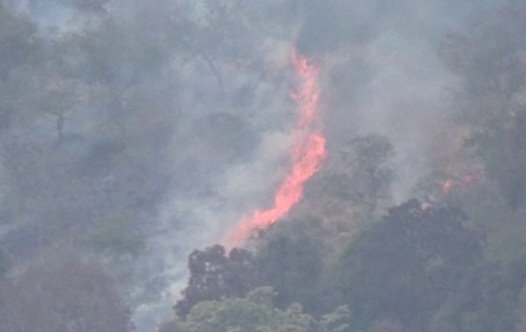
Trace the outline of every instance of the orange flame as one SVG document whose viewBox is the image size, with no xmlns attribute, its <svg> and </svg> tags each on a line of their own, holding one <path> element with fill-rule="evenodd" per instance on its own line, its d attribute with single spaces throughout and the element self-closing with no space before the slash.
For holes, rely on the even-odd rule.
<svg viewBox="0 0 526 332">
<path fill-rule="evenodd" d="M 291 63 L 296 73 L 302 81 L 299 89 L 290 95 L 298 105 L 299 116 L 297 126 L 298 135 L 292 148 L 291 167 L 287 175 L 279 186 L 274 198 L 273 206 L 264 210 L 256 209 L 250 217 L 242 219 L 228 235 L 226 241 L 226 246 L 229 248 L 241 246 L 249 239 L 251 235 L 259 230 L 267 228 L 285 215 L 302 199 L 305 183 L 318 169 L 326 155 L 325 146 L 325 139 L 321 131 L 316 131 L 314 127 L 317 113 L 317 109 L 320 93 L 317 82 L 319 72 L 318 68 L 314 66 L 304 57 L 297 54 L 294 49 L 291 56 Z"/>
</svg>

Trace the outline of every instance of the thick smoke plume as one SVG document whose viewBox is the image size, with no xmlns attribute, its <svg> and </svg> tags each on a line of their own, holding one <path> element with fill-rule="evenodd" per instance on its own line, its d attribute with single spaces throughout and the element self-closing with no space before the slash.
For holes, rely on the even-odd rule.
<svg viewBox="0 0 526 332">
<path fill-rule="evenodd" d="M 187 257 L 192 250 L 223 242 L 229 247 L 241 245 L 254 233 L 293 213 L 292 208 L 301 200 L 306 182 L 315 174 L 323 176 L 322 160 L 332 169 L 343 168 L 340 158 L 358 135 L 385 135 L 394 148 L 394 159 L 387 161 L 394 174 L 388 205 L 413 197 L 423 178 L 437 171 L 446 172 L 457 165 L 450 160 L 460 151 L 466 133 L 451 122 L 453 92 L 461 81 L 444 63 L 439 53 L 449 32 L 463 29 L 472 15 L 492 11 L 505 1 L 492 0 L 470 1 L 446 0 L 414 1 L 393 0 L 349 1 L 308 0 L 231 1 L 183 0 L 0 0 L 1 36 L 0 83 L 0 247 L 15 256 L 15 273 L 44 256 L 61 251 L 101 261 L 120 282 L 120 290 L 131 309 L 138 332 L 151 331 L 171 310 L 188 278 Z M 452 192 L 473 180 L 461 176 L 443 183 L 442 190 Z M 288 61 L 291 44 L 298 44 Z M 328 191 L 339 189 L 338 184 L 328 186 Z"/>
</svg>

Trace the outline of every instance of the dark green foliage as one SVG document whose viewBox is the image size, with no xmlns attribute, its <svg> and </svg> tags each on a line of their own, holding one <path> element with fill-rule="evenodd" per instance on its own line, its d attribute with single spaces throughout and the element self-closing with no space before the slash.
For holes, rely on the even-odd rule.
<svg viewBox="0 0 526 332">
<path fill-rule="evenodd" d="M 524 170 L 526 169 L 526 108 L 519 111 L 515 114 L 502 125 L 486 128 L 481 132 L 473 136 L 469 143 L 474 146 L 486 165 L 486 168 L 490 175 L 501 185 L 504 196 L 512 208 L 516 209 L 522 207 L 526 201 L 526 178 Z"/>
<path fill-rule="evenodd" d="M 283 310 L 274 306 L 273 301 L 276 293 L 270 286 L 253 289 L 245 298 L 232 298 L 219 301 L 203 301 L 194 306 L 184 320 L 178 320 L 168 323 L 159 332 L 268 332 L 272 331 L 281 332 L 348 332 L 350 314 L 347 307 L 340 307 L 334 312 L 325 316 L 318 321 L 308 314 L 303 312 L 302 306 L 296 303 Z"/>
<path fill-rule="evenodd" d="M 91 265 L 68 259 L 61 262 L 53 261 L 45 261 L 31 267 L 19 275 L 11 279 L 4 279 L 0 281 L 0 311 L 1 331 L 6 332 L 36 331 L 49 332 L 65 331 L 86 332 L 102 331 L 121 332 L 130 331 L 131 324 L 128 309 L 122 302 L 111 281 L 98 265 Z"/>
<path fill-rule="evenodd" d="M 393 171 L 387 164 L 394 155 L 393 147 L 388 138 L 381 136 L 370 135 L 368 136 L 361 136 L 352 140 L 349 146 L 352 149 L 349 151 L 344 148 L 339 151 L 341 159 L 345 166 L 346 170 L 350 171 L 349 175 L 352 179 L 352 186 L 348 185 L 349 189 L 353 191 L 351 199 L 356 204 L 362 204 L 369 207 L 372 212 L 384 200 L 388 198 L 390 186 L 393 179 Z"/>
<path fill-rule="evenodd" d="M 188 265 L 191 276 L 187 287 L 183 292 L 184 298 L 178 302 L 175 306 L 176 311 L 179 316 L 183 317 L 187 315 L 195 304 L 204 300 L 217 300 L 227 297 L 238 297 L 243 295 L 251 288 L 257 284 L 257 275 L 255 274 L 252 255 L 248 251 L 241 249 L 234 249 L 227 255 L 223 246 L 218 245 L 202 250 L 196 250 L 190 255 Z"/>
<path fill-rule="evenodd" d="M 165 286 L 183 274 L 176 259 L 207 241 L 225 220 L 251 210 L 256 201 L 265 201 L 272 184 L 277 184 L 287 165 L 286 144 L 305 133 L 293 131 L 296 105 L 287 95 L 300 83 L 287 64 L 287 55 L 294 46 L 320 67 L 320 123 L 314 127 L 327 135 L 328 158 L 306 187 L 302 201 L 288 215 L 252 243 L 251 251 L 237 248 L 228 254 L 221 245 L 193 251 L 189 259 L 190 281 L 175 309 L 178 317 L 163 327 L 163 332 L 242 332 L 246 331 L 307 332 L 526 332 L 526 6 L 523 1 L 445 1 L 207 0 L 124 0 L 0 0 L 0 269 L 0 331 L 127 332 L 130 319 L 119 290 L 139 317 L 164 299 Z M 46 255 L 61 257 L 62 251 L 99 261 L 121 278 L 115 286 L 97 264 L 45 259 Z M 458 182 L 453 192 L 444 192 L 439 186 L 446 177 Z M 415 200 L 387 209 L 413 196 L 426 197 L 425 204 Z M 417 195 L 410 186 L 419 182 L 427 184 Z M 462 188 L 464 174 L 474 181 Z M 448 28 L 462 29 L 445 38 Z M 438 40 L 444 40 L 437 60 Z M 457 14 L 468 10 L 473 19 Z M 418 88 L 412 81 L 427 83 Z"/>
<path fill-rule="evenodd" d="M 291 220 L 289 225 L 280 227 L 281 225 L 267 235 L 267 237 L 255 255 L 255 263 L 258 277 L 262 285 L 270 285 L 277 290 L 276 304 L 281 307 L 285 307 L 295 302 L 301 303 L 307 311 L 320 316 L 337 305 L 327 301 L 333 294 L 330 289 L 325 288 L 327 262 L 324 261 L 324 246 L 317 231 L 321 225 L 315 220 Z"/>
<path fill-rule="evenodd" d="M 467 145 L 473 147 L 483 163 L 487 172 L 499 185 L 511 208 L 520 208 L 526 201 L 526 180 L 524 169 L 526 169 L 526 130 L 526 105 L 523 100 L 524 88 L 526 81 L 526 66 L 524 66 L 524 56 L 526 48 L 524 16 L 526 15 L 526 6 L 521 2 L 510 2 L 494 15 L 482 18 L 470 26 L 468 31 L 450 36 L 443 48 L 443 54 L 447 64 L 458 74 L 462 82 L 462 86 L 459 92 L 458 111 L 457 117 L 460 123 L 470 129 Z"/>
<path fill-rule="evenodd" d="M 431 208 L 423 209 L 420 202 L 413 200 L 400 206 L 390 209 L 388 215 L 360 236 L 349 248 L 342 257 L 341 270 L 339 277 L 345 300 L 352 308 L 355 324 L 364 327 L 369 325 L 379 317 L 392 317 L 412 331 L 423 330 L 434 312 L 450 293 L 458 291 L 463 279 L 480 257 L 481 249 L 481 242 L 478 236 L 461 225 L 465 218 L 460 210 L 448 208 Z"/>
<path fill-rule="evenodd" d="M 526 281 L 526 261 L 516 261 L 508 264 L 488 264 L 472 269 L 467 277 L 459 283 L 455 292 L 449 292 L 446 299 L 438 310 L 436 310 L 430 324 L 430 332 L 446 331 L 465 331 L 469 332 L 482 331 L 513 331 L 521 316 L 517 311 L 519 304 L 519 295 Z"/>
</svg>

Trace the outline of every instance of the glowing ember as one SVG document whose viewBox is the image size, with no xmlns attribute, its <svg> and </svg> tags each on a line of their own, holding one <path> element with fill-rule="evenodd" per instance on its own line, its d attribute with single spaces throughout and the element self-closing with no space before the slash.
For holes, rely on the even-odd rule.
<svg viewBox="0 0 526 332">
<path fill-rule="evenodd" d="M 443 181 L 441 185 L 443 193 L 450 193 L 456 185 L 456 183 L 455 181 L 451 179 L 446 179 L 448 180 Z"/>
<path fill-rule="evenodd" d="M 442 181 L 440 185 L 443 193 L 448 194 L 461 188 L 467 188 L 476 184 L 476 183 L 481 181 L 484 176 L 483 172 L 479 171 L 480 172 L 473 172 L 472 174 L 468 174 L 458 178 L 450 178 Z"/>
<path fill-rule="evenodd" d="M 318 68 L 309 63 L 306 58 L 297 54 L 294 49 L 291 58 L 291 63 L 296 73 L 301 79 L 301 87 L 290 95 L 298 105 L 299 116 L 297 126 L 297 136 L 291 152 L 291 167 L 287 175 L 279 186 L 274 198 L 273 206 L 264 210 L 255 210 L 251 216 L 240 221 L 226 239 L 226 246 L 230 248 L 243 245 L 252 234 L 271 225 L 288 213 L 292 207 L 298 203 L 303 197 L 303 188 L 305 183 L 318 169 L 326 154 L 325 147 L 325 139 L 322 132 L 316 131 L 314 127 L 317 113 L 317 106 L 320 93 L 317 86 Z"/>
</svg>

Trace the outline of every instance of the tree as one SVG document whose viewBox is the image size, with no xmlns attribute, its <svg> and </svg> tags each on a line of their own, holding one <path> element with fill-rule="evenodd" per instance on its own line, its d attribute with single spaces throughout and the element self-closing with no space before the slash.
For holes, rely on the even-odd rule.
<svg viewBox="0 0 526 332">
<path fill-rule="evenodd" d="M 329 158 L 328 164 L 317 181 L 321 183 L 320 192 L 328 191 L 331 196 L 327 199 L 334 200 L 339 199 L 347 206 L 351 205 L 364 211 L 368 218 L 380 208 L 385 206 L 390 197 L 390 188 L 394 175 L 389 163 L 394 154 L 393 146 L 385 136 L 369 135 L 356 137 L 339 147 Z M 317 188 L 312 188 L 314 192 Z"/>
<path fill-rule="evenodd" d="M 252 255 L 248 251 L 241 249 L 234 249 L 227 255 L 223 246 L 217 245 L 202 250 L 196 250 L 190 255 L 188 265 L 190 272 L 190 277 L 188 285 L 181 293 L 185 296 L 175 306 L 176 312 L 179 316 L 183 317 L 187 315 L 195 304 L 204 300 L 218 300 L 222 298 L 235 297 L 243 296 L 249 289 L 257 283 L 257 277 L 254 270 Z"/>
<path fill-rule="evenodd" d="M 57 261 L 43 262 L 30 268 L 20 276 L 14 279 L 2 280 L 0 287 L 0 321 L 2 321 L 2 331 L 9 332 L 39 331 L 44 332 L 97 332 L 101 331 L 122 332 L 129 331 L 130 325 L 128 309 L 121 301 L 110 280 L 96 265 L 90 265 L 71 260 L 61 262 Z"/>
<path fill-rule="evenodd" d="M 454 292 L 450 292 L 444 302 L 436 309 L 430 322 L 428 330 L 432 332 L 448 332 L 459 331 L 474 332 L 483 330 L 488 332 L 511 331 L 520 323 L 522 306 L 520 295 L 526 275 L 526 265 L 524 260 L 517 260 L 507 263 L 493 263 L 483 262 L 471 270 Z"/>
<path fill-rule="evenodd" d="M 391 202 L 391 186 L 394 176 L 390 161 L 394 154 L 392 145 L 386 137 L 373 135 L 355 137 L 347 143 L 334 148 L 323 168 L 306 186 L 304 202 L 300 203 L 294 212 L 296 219 L 300 219 L 292 233 L 302 232 L 307 227 L 324 233 L 317 240 L 323 248 L 323 253 L 327 261 L 338 258 L 349 242 L 359 231 L 363 227 L 380 216 L 387 208 Z M 319 223 L 311 223 L 310 220 L 317 220 Z"/>
<path fill-rule="evenodd" d="M 311 192 L 307 192 L 318 199 L 318 195 L 328 191 L 330 195 L 327 199 L 333 200 L 338 199 L 344 201 L 346 205 L 350 203 L 356 206 L 361 206 L 370 213 L 375 212 L 378 206 L 383 206 L 389 198 L 391 183 L 393 179 L 393 172 L 388 163 L 394 154 L 392 145 L 386 137 L 373 135 L 356 137 L 346 144 L 338 148 L 328 162 L 325 169 L 309 188 Z"/>
<path fill-rule="evenodd" d="M 451 69 L 459 76 L 462 84 L 457 95 L 457 119 L 468 131 L 467 145 L 473 149 L 482 161 L 488 174 L 500 187 L 510 206 L 519 209 L 526 201 L 526 177 L 523 171 L 526 166 L 526 72 L 526 43 L 522 37 L 526 32 L 526 25 L 523 18 L 526 13 L 526 5 L 521 2 L 511 2 L 489 15 L 485 14 L 468 27 L 467 32 L 450 35 L 443 45 L 443 57 Z"/>
<path fill-rule="evenodd" d="M 348 331 L 349 323 L 349 310 L 344 307 L 340 308 L 335 312 L 324 317 L 321 321 L 317 321 L 311 316 L 303 312 L 301 305 L 293 304 L 285 310 L 277 309 L 273 303 L 273 298 L 276 294 L 271 287 L 261 287 L 253 290 L 243 298 L 231 298 L 218 301 L 203 301 L 194 306 L 184 320 L 177 320 L 167 323 L 159 332 L 268 332 L 272 331 L 281 332 L 341 332 Z"/>
<path fill-rule="evenodd" d="M 481 254 L 481 240 L 479 236 L 463 226 L 464 214 L 458 209 L 443 207 L 428 207 L 424 209 L 417 200 L 412 200 L 400 206 L 391 208 L 386 216 L 363 233 L 348 248 L 341 259 L 339 279 L 345 302 L 349 304 L 356 319 L 355 323 L 364 328 L 371 325 L 378 318 L 389 317 L 394 319 L 411 331 L 423 330 L 433 311 L 443 302 L 450 292 L 458 290 L 461 282 Z"/>
<path fill-rule="evenodd" d="M 324 253 L 326 249 L 322 241 L 324 234 L 319 221 L 315 219 L 301 218 L 283 221 L 265 234 L 255 254 L 255 266 L 260 285 L 271 285 L 278 293 L 275 300 L 278 306 L 284 308 L 296 302 L 302 304 L 308 312 L 320 316 L 335 307 L 338 303 L 333 303 L 333 292 L 327 282 L 328 262 L 324 261 Z"/>
<path fill-rule="evenodd" d="M 391 183 L 393 179 L 393 172 L 389 167 L 388 163 L 394 154 L 394 148 L 387 137 L 371 135 L 358 137 L 352 140 L 348 146 L 343 146 L 339 152 L 343 168 L 349 171 L 348 175 L 352 180 L 352 185 L 348 185 L 350 192 L 350 200 L 356 203 L 365 205 L 371 212 L 375 212 L 378 205 L 384 203 L 389 197 L 389 191 Z"/>
</svg>

